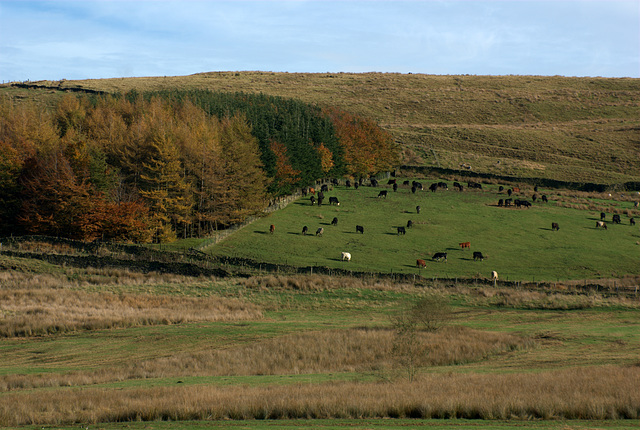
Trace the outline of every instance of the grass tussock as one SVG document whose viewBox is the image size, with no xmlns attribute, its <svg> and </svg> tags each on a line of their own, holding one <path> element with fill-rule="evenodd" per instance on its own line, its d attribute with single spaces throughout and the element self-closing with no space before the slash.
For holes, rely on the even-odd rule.
<svg viewBox="0 0 640 430">
<path fill-rule="evenodd" d="M 311 419 L 330 418 L 453 418 L 476 419 L 578 419 L 585 420 L 636 419 L 640 418 L 640 367 L 616 367 L 610 366 L 537 373 L 501 374 L 424 374 L 413 382 L 397 381 L 390 383 L 360 383 L 350 382 L 326 384 L 218 387 L 207 385 L 118 390 L 103 389 L 65 390 L 53 396 L 48 392 L 15 393 L 0 397 L 0 425 L 5 426 L 111 422 L 168 420 L 279 419 L 302 418 Z"/>
<path fill-rule="evenodd" d="M 168 324 L 201 321 L 228 321 L 257 319 L 262 317 L 262 313 L 256 306 L 239 300 L 219 297 L 198 298 L 133 294 L 91 293 L 73 290 L 50 288 L 0 290 L 0 336 L 6 337 L 23 336 L 32 336 L 80 330 L 92 330 L 116 327 L 128 327 L 141 325 Z"/>
</svg>

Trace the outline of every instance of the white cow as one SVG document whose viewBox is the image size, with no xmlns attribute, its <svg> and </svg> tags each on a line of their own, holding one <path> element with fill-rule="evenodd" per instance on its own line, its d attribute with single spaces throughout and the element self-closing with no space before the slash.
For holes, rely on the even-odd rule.
<svg viewBox="0 0 640 430">
<path fill-rule="evenodd" d="M 497 281 L 498 279 L 498 273 L 496 271 L 492 271 L 492 280 Z"/>
<path fill-rule="evenodd" d="M 350 261 L 351 259 L 351 254 L 347 252 L 342 252 L 342 261 Z"/>
</svg>

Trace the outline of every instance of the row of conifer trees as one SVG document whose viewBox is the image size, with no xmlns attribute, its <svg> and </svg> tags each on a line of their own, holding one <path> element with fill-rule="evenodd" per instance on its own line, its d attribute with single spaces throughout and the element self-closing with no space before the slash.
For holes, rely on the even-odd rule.
<svg viewBox="0 0 640 430">
<path fill-rule="evenodd" d="M 180 237 L 203 236 L 259 212 L 270 196 L 285 194 L 324 177 L 364 176 L 390 168 L 397 162 L 398 150 L 390 136 L 371 121 L 334 108 L 324 109 L 298 101 L 262 95 L 200 91 L 166 91 L 153 93 L 117 95 L 66 95 L 53 107 L 39 107 L 35 104 L 17 103 L 7 98 L 0 100 L 0 234 L 43 234 L 86 240 L 96 239 L 143 242 L 164 242 Z"/>
</svg>

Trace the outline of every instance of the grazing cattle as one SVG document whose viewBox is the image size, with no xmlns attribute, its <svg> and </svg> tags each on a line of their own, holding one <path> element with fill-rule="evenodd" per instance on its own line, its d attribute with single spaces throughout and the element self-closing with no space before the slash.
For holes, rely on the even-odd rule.
<svg viewBox="0 0 640 430">
<path fill-rule="evenodd" d="M 347 252 L 343 252 L 341 253 L 342 259 L 342 261 L 350 261 L 351 259 L 351 254 Z"/>
<path fill-rule="evenodd" d="M 458 191 L 462 192 L 463 190 L 463 185 L 457 182 L 454 182 L 453 186 L 458 189 Z"/>
<path fill-rule="evenodd" d="M 601 212 L 600 215 L 600 220 L 603 221 L 604 221 L 606 217 L 606 213 L 605 212 Z"/>
<path fill-rule="evenodd" d="M 520 193 L 520 191 L 519 187 L 512 187 L 512 192 L 515 193 Z"/>
<path fill-rule="evenodd" d="M 398 235 L 402 234 L 402 235 L 406 234 L 406 232 L 405 227 L 397 227 L 397 233 Z"/>
<path fill-rule="evenodd" d="M 470 248 L 470 242 L 461 242 L 463 243 L 459 243 L 459 246 L 462 248 L 460 249 Z"/>
<path fill-rule="evenodd" d="M 412 220 L 408 220 L 407 224 L 407 228 L 412 228 L 413 224 L 413 221 Z"/>
<path fill-rule="evenodd" d="M 437 184 L 438 188 L 442 188 L 443 189 L 448 190 L 448 185 L 444 182 L 440 182 Z"/>
<path fill-rule="evenodd" d="M 621 223 L 621 219 L 619 214 L 614 214 L 612 220 L 613 223 L 615 224 L 619 224 Z"/>
<path fill-rule="evenodd" d="M 634 218 L 630 218 L 630 225 L 634 225 L 636 224 Z"/>
<path fill-rule="evenodd" d="M 521 200 L 520 202 L 520 206 L 523 206 L 527 208 L 531 207 L 531 202 L 525 200 Z"/>
<path fill-rule="evenodd" d="M 302 196 L 305 197 L 306 197 L 308 193 L 307 188 L 302 188 L 301 191 Z"/>
<path fill-rule="evenodd" d="M 510 206 L 511 206 L 512 202 L 512 199 L 505 199 L 504 204 L 505 207 Z"/>
<path fill-rule="evenodd" d="M 349 188 L 351 187 L 351 182 L 350 180 L 346 180 L 346 187 Z"/>
<path fill-rule="evenodd" d="M 273 225 L 270 225 L 270 230 L 268 231 L 272 234 L 274 233 L 275 229 L 275 225 L 271 224 Z"/>
<path fill-rule="evenodd" d="M 354 188 L 357 190 L 358 189 L 360 184 L 358 182 L 354 182 Z"/>
<path fill-rule="evenodd" d="M 534 186 L 534 192 L 538 192 L 538 186 L 536 186 L 538 185 Z"/>
<path fill-rule="evenodd" d="M 309 193 L 314 194 L 315 194 L 315 189 L 312 187 L 309 188 Z"/>
<path fill-rule="evenodd" d="M 321 184 L 321 192 L 328 192 L 329 190 L 329 189 L 327 184 L 323 184 L 322 186 Z"/>
<path fill-rule="evenodd" d="M 370 185 L 373 187 L 377 187 L 378 183 L 378 182 L 375 178 L 371 178 L 370 181 Z"/>
<path fill-rule="evenodd" d="M 307 226 L 303 226 L 302 233 L 304 235 L 306 235 L 308 231 L 308 227 Z"/>
<path fill-rule="evenodd" d="M 324 231 L 325 230 L 321 227 L 319 228 L 318 228 L 316 232 L 316 236 L 322 236 Z"/>
<path fill-rule="evenodd" d="M 537 194 L 534 194 L 532 197 L 532 201 L 534 202 L 536 201 L 538 197 Z"/>
<path fill-rule="evenodd" d="M 394 182 L 392 189 L 393 187 L 393 191 L 396 192 L 398 188 L 398 185 L 395 183 Z"/>
<path fill-rule="evenodd" d="M 337 179 L 333 178 L 332 180 L 331 178 L 331 184 L 336 185 L 334 186 L 338 186 L 339 185 L 339 181 Z"/>
<path fill-rule="evenodd" d="M 421 208 L 420 206 L 416 206 L 416 210 L 417 214 L 419 214 L 421 209 Z"/>
<path fill-rule="evenodd" d="M 546 195 L 542 195 L 541 199 L 542 199 L 543 202 L 547 203 L 548 201 L 548 199 Z"/>
<path fill-rule="evenodd" d="M 335 216 L 331 222 L 331 225 L 336 226 L 338 225 L 338 218 L 336 217 Z"/>
<path fill-rule="evenodd" d="M 501 206 L 499 207 L 503 206 L 504 202 L 504 201 L 503 199 L 499 199 L 498 204 L 498 206 Z"/>
<path fill-rule="evenodd" d="M 310 198 L 311 205 L 314 205 L 316 201 L 315 195 L 314 197 L 313 194 Z"/>
<path fill-rule="evenodd" d="M 338 206 L 340 205 L 340 203 L 337 198 L 338 197 L 329 197 L 329 204 L 334 204 Z"/>
<path fill-rule="evenodd" d="M 382 197 L 386 198 L 387 196 L 387 191 L 385 190 L 381 190 L 383 191 L 380 191 L 377 197 L 379 198 Z"/>
<path fill-rule="evenodd" d="M 433 255 L 432 260 L 444 260 L 446 263 L 447 259 L 447 253 L 445 252 L 438 252 Z"/>
<path fill-rule="evenodd" d="M 596 224 L 596 228 L 602 228 L 606 230 L 607 228 L 607 226 L 605 222 L 601 221 L 597 221 Z"/>
<path fill-rule="evenodd" d="M 414 195 L 416 193 L 417 189 L 414 185 L 413 187 L 412 185 L 411 191 Z"/>
<path fill-rule="evenodd" d="M 472 182 L 474 181 L 469 181 L 467 185 L 469 189 L 482 189 L 482 187 L 480 183 Z"/>
<path fill-rule="evenodd" d="M 318 198 L 324 199 L 324 197 L 325 197 L 323 192 L 321 191 L 320 190 L 317 194 Z"/>
<path fill-rule="evenodd" d="M 356 233 L 360 232 L 361 233 L 363 234 L 364 232 L 364 227 L 359 225 L 356 225 Z"/>
<path fill-rule="evenodd" d="M 501 192 L 505 189 L 504 188 L 503 186 L 499 186 L 498 191 Z"/>
<path fill-rule="evenodd" d="M 422 259 L 417 259 L 416 262 L 416 266 L 420 268 L 425 268 L 426 266 L 426 261 Z"/>
<path fill-rule="evenodd" d="M 478 260 L 478 259 L 482 261 L 485 258 L 482 253 L 478 251 L 474 251 L 473 253 L 473 257 L 474 261 Z"/>
<path fill-rule="evenodd" d="M 552 222 L 552 231 L 558 231 L 559 229 L 559 224 L 555 222 Z"/>
<path fill-rule="evenodd" d="M 438 184 L 437 183 L 433 183 L 429 186 L 429 190 L 432 192 L 436 192 L 438 187 Z"/>
<path fill-rule="evenodd" d="M 319 194 L 317 201 L 317 205 L 320 206 L 321 206 L 324 199 L 324 197 L 320 195 Z"/>
<path fill-rule="evenodd" d="M 396 184 L 396 179 L 389 179 L 387 183 L 387 185 L 392 185 Z"/>
<path fill-rule="evenodd" d="M 420 182 L 413 181 L 412 184 L 412 186 L 416 188 L 418 190 L 422 190 L 424 189 L 423 186 Z"/>
<path fill-rule="evenodd" d="M 496 271 L 492 271 L 491 275 L 492 279 L 492 280 L 497 281 L 498 279 L 498 273 Z"/>
<path fill-rule="evenodd" d="M 410 183 L 410 181 L 409 180 L 405 180 L 404 182 L 403 180 L 403 185 L 404 185 L 408 186 Z"/>
</svg>

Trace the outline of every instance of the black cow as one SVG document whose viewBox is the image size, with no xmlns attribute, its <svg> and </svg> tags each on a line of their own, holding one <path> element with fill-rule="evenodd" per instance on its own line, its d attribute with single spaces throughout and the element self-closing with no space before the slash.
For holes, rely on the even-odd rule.
<svg viewBox="0 0 640 430">
<path fill-rule="evenodd" d="M 396 179 L 389 179 L 387 183 L 387 185 L 391 185 L 396 184 Z"/>
<path fill-rule="evenodd" d="M 356 233 L 360 232 L 361 233 L 363 234 L 364 232 L 364 227 L 359 225 L 356 225 Z"/>
<path fill-rule="evenodd" d="M 324 231 L 325 230 L 321 227 L 319 228 L 318 228 L 316 232 L 316 236 L 322 236 Z"/>
<path fill-rule="evenodd" d="M 621 223 L 621 219 L 619 214 L 614 214 L 612 220 L 613 223 L 615 224 L 619 224 Z"/>
<path fill-rule="evenodd" d="M 398 235 L 402 234 L 402 235 L 406 234 L 406 232 L 405 227 L 397 227 L 397 233 Z"/>
<path fill-rule="evenodd" d="M 520 201 L 520 205 L 525 207 L 528 208 L 532 206 L 531 202 L 525 200 L 521 200 L 523 201 Z"/>
<path fill-rule="evenodd" d="M 448 190 L 448 185 L 444 182 L 440 182 L 437 184 L 438 188 L 442 188 L 446 190 Z"/>
<path fill-rule="evenodd" d="M 338 225 L 338 218 L 336 217 L 335 216 L 331 222 L 331 225 L 336 226 Z"/>
<path fill-rule="evenodd" d="M 308 231 L 308 227 L 306 226 L 304 226 L 302 230 L 302 234 L 305 235 L 306 235 Z"/>
<path fill-rule="evenodd" d="M 398 186 L 394 181 L 393 186 L 393 188 L 392 186 L 394 192 L 396 192 L 398 188 Z"/>
<path fill-rule="evenodd" d="M 330 197 L 329 198 L 329 204 L 335 204 L 339 206 L 340 204 L 337 198 L 332 196 Z"/>
<path fill-rule="evenodd" d="M 542 199 L 543 202 L 547 203 L 548 201 L 548 199 L 546 195 L 542 195 L 541 199 Z"/>
<path fill-rule="evenodd" d="M 504 205 L 504 201 L 503 199 L 499 199 L 498 204 L 498 206 L 502 206 Z"/>
<path fill-rule="evenodd" d="M 421 209 L 421 208 L 420 206 L 416 206 L 416 210 L 417 214 L 419 214 Z"/>
<path fill-rule="evenodd" d="M 412 220 L 408 220 L 407 224 L 407 228 L 412 228 L 413 224 Z"/>
<path fill-rule="evenodd" d="M 317 203 L 318 206 L 322 206 L 321 205 L 324 199 L 323 196 L 318 196 Z"/>
<path fill-rule="evenodd" d="M 378 182 L 375 178 L 371 178 L 370 180 L 370 184 L 372 187 L 376 187 L 378 186 Z"/>
<path fill-rule="evenodd" d="M 381 191 L 380 191 L 377 197 L 382 197 L 386 198 L 387 196 L 387 190 L 383 190 Z"/>
<path fill-rule="evenodd" d="M 505 199 L 504 203 L 505 207 L 510 206 L 511 206 L 512 202 L 513 202 L 512 199 Z"/>
<path fill-rule="evenodd" d="M 308 192 L 307 188 L 305 187 L 306 188 L 302 188 L 301 191 L 302 196 L 305 197 L 307 196 Z"/>
<path fill-rule="evenodd" d="M 552 222 L 552 231 L 558 231 L 559 229 L 559 224 L 555 222 Z"/>
<path fill-rule="evenodd" d="M 634 225 L 636 224 L 634 218 L 630 218 L 630 225 Z"/>
<path fill-rule="evenodd" d="M 437 188 L 438 188 L 438 184 L 436 183 L 432 183 L 429 188 L 430 191 L 432 192 L 436 192 Z"/>
<path fill-rule="evenodd" d="M 433 255 L 432 260 L 444 260 L 446 263 L 447 259 L 447 253 L 445 252 L 438 252 Z"/>
<path fill-rule="evenodd" d="M 501 192 L 505 189 L 504 188 L 503 186 L 499 186 L 498 191 Z"/>
<path fill-rule="evenodd" d="M 324 191 L 328 192 L 329 190 L 328 186 L 327 184 L 323 184 L 321 187 L 321 192 L 326 192 Z"/>
<path fill-rule="evenodd" d="M 405 180 L 404 182 L 403 180 L 403 185 L 404 185 L 408 186 L 410 183 L 410 181 L 409 180 Z"/>
<path fill-rule="evenodd" d="M 474 181 L 469 181 L 467 185 L 469 189 L 482 189 L 482 187 L 480 183 L 472 182 Z"/>
<path fill-rule="evenodd" d="M 482 253 L 478 251 L 474 251 L 473 253 L 473 257 L 474 261 L 478 260 L 478 259 L 482 261 L 485 258 Z"/>
<path fill-rule="evenodd" d="M 317 195 L 319 199 L 320 198 L 324 199 L 324 197 L 325 197 L 323 192 L 322 191 L 318 191 Z"/>
<path fill-rule="evenodd" d="M 424 189 L 423 186 L 420 182 L 414 182 L 413 186 L 415 186 L 417 190 L 422 190 Z"/>
<path fill-rule="evenodd" d="M 458 191 L 462 192 L 463 190 L 463 185 L 457 182 L 454 182 L 453 186 L 458 189 Z"/>
<path fill-rule="evenodd" d="M 314 197 L 313 195 L 310 197 L 311 205 L 314 205 L 316 201 L 315 195 Z"/>
<path fill-rule="evenodd" d="M 360 184 L 358 182 L 354 182 L 354 188 L 357 190 L 358 189 Z"/>
<path fill-rule="evenodd" d="M 346 187 L 349 188 L 351 187 L 351 182 L 350 180 L 346 180 Z"/>
<path fill-rule="evenodd" d="M 416 193 L 417 189 L 414 185 L 413 187 L 412 185 L 411 191 L 414 195 Z"/>
<path fill-rule="evenodd" d="M 512 189 L 508 189 L 507 192 L 508 196 L 511 196 L 513 192 Z"/>
<path fill-rule="evenodd" d="M 536 201 L 538 197 L 537 194 L 534 194 L 532 197 L 532 201 L 534 202 Z"/>
<path fill-rule="evenodd" d="M 601 212 L 600 215 L 600 220 L 603 221 L 604 221 L 606 217 L 606 213 L 605 212 Z"/>
</svg>

